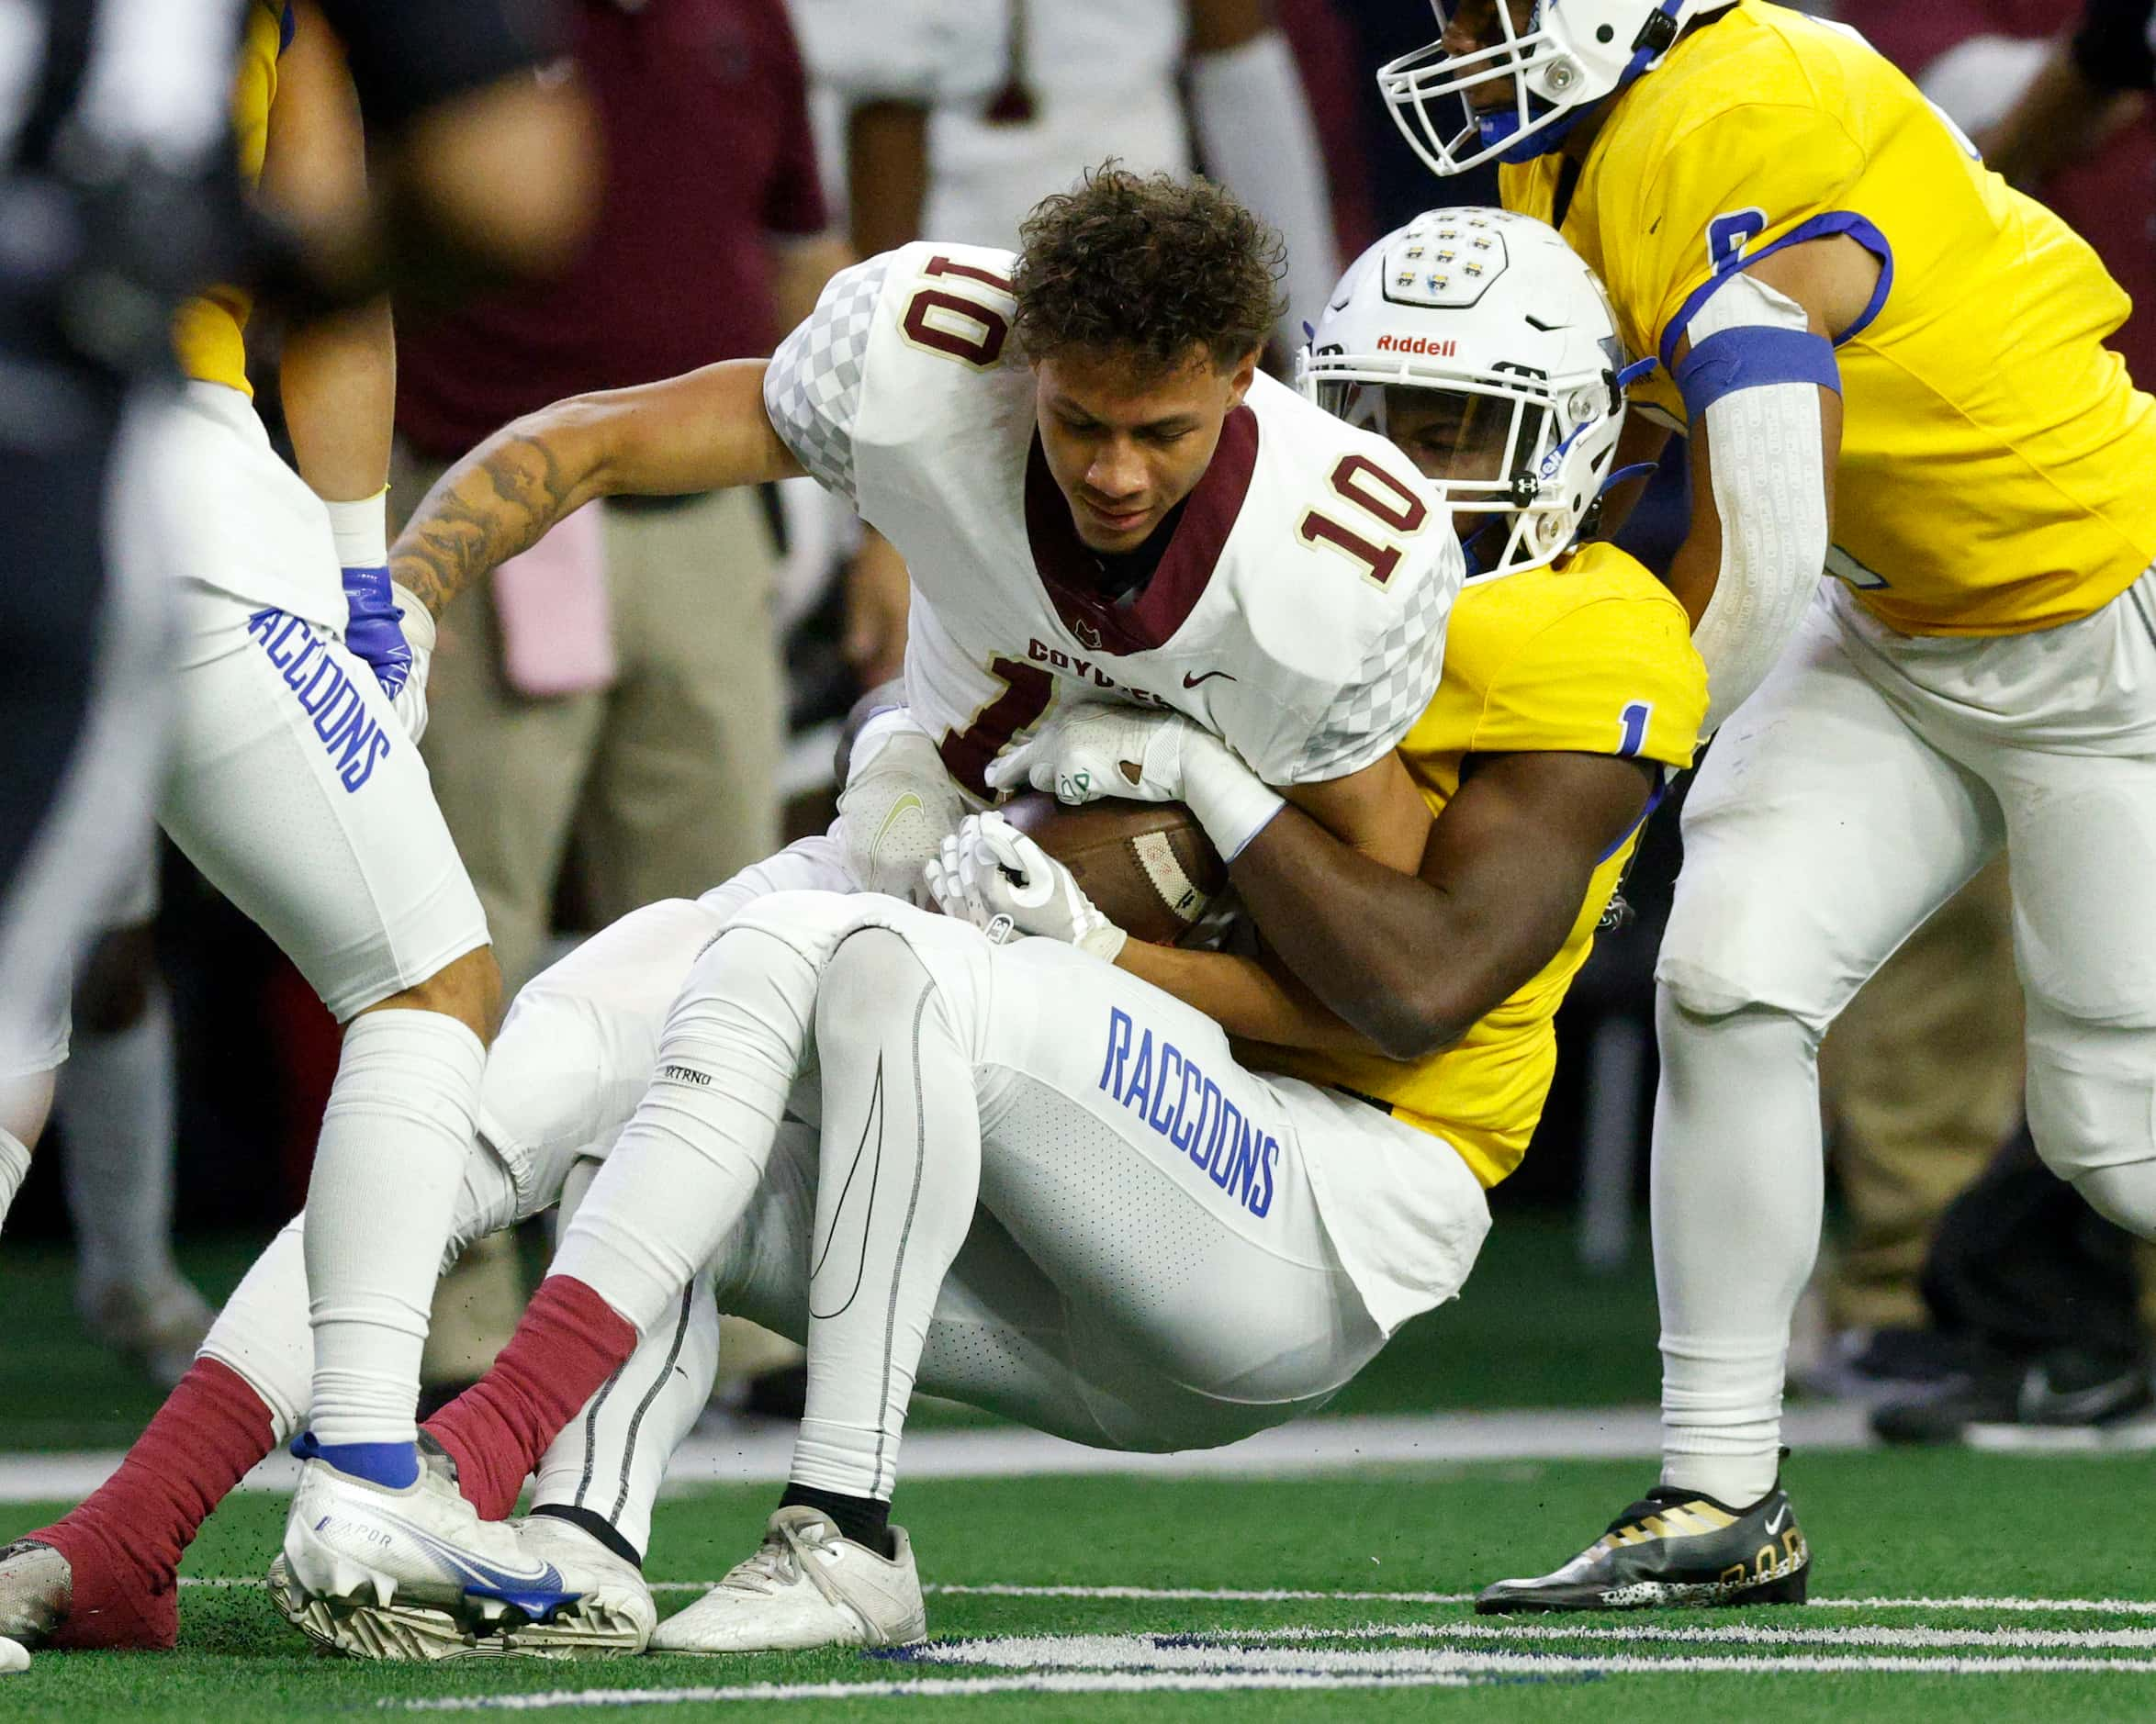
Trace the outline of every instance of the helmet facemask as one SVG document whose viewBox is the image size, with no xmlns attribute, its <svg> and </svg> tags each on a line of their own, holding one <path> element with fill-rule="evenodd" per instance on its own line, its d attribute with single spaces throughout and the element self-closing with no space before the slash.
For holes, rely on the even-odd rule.
<svg viewBox="0 0 2156 1724">
<path fill-rule="evenodd" d="M 1531 76 L 1540 63 L 1563 58 L 1544 24 L 1543 4 L 1531 6 L 1524 28 L 1515 23 L 1512 11 L 1525 0 L 1432 0 L 1441 39 L 1380 67 L 1376 81 L 1409 145 L 1434 174 L 1451 176 L 1494 159 L 1512 161 L 1544 153 L 1561 141 L 1562 132 L 1546 139 L 1542 134 L 1567 113 L 1536 93 Z M 1447 52 L 1442 35 L 1461 14 L 1494 25 L 1497 40 L 1468 54 L 1454 56 Z M 1504 86 L 1511 99 L 1506 104 L 1478 109 L 1473 93 L 1493 85 Z M 1568 70 L 1557 72 L 1557 83 L 1569 87 L 1576 75 Z"/>
<path fill-rule="evenodd" d="M 1599 491 L 1615 442 L 1614 389 L 1603 379 L 1553 394 L 1546 380 L 1529 374 L 1466 375 L 1434 372 L 1409 362 L 1390 364 L 1315 353 L 1306 362 L 1307 392 L 1327 411 L 1398 445 L 1425 476 L 1439 509 L 1449 512 L 1466 557 L 1470 582 L 1544 565 L 1572 546 Z M 1584 485 L 1588 509 L 1578 506 Z"/>
<path fill-rule="evenodd" d="M 1396 123 L 1420 160 L 1437 175 L 1454 175 L 1492 160 L 1518 162 L 1554 151 L 1585 114 L 1660 61 L 1692 14 L 1716 9 L 1728 0 L 1432 0 L 1441 39 L 1382 66 L 1376 77 Z M 1474 29 L 1478 47 L 1462 55 L 1447 51 L 1443 32 L 1458 25 Z M 1510 100 L 1478 108 L 1474 96 L 1492 85 L 1502 85 Z"/>
</svg>

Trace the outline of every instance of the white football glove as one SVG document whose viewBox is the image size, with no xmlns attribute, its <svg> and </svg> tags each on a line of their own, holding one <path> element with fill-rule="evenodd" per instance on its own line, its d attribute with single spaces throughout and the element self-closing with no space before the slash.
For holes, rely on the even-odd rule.
<svg viewBox="0 0 2156 1724">
<path fill-rule="evenodd" d="M 1222 739 L 1182 715 L 1088 702 L 1059 712 L 1043 722 L 1032 736 L 992 763 L 985 773 L 990 785 L 1005 790 L 1025 784 L 1052 791 L 1066 805 L 1113 797 L 1149 802 L 1186 802 L 1221 856 L 1231 862 L 1284 805 L 1281 797 L 1259 778 Z"/>
<path fill-rule="evenodd" d="M 1111 796 L 1153 803 L 1182 800 L 1184 736 L 1196 728 L 1180 715 L 1093 701 L 1070 707 L 1047 718 L 1027 740 L 1005 752 L 985 769 L 988 783 L 1001 791 L 1026 787 L 1052 791 L 1064 804 L 1078 805 Z"/>
<path fill-rule="evenodd" d="M 409 667 L 402 686 L 392 698 L 393 706 L 409 737 L 416 744 L 421 739 L 428 724 L 427 679 L 437 636 L 436 621 L 422 603 L 406 588 L 392 584 L 392 597 L 402 609 L 401 628 L 410 655 Z"/>
<path fill-rule="evenodd" d="M 1058 939 L 1112 963 L 1128 940 L 1127 932 L 1108 920 L 1081 890 L 1070 871 L 996 812 L 968 816 L 926 864 L 923 874 L 929 892 L 945 914 L 970 922 L 999 945 L 1019 935 Z"/>
<path fill-rule="evenodd" d="M 852 750 L 848 781 L 838 800 L 838 831 L 848 868 L 863 889 L 921 901 L 923 868 L 967 813 L 966 800 L 942 763 L 934 743 L 903 708 L 877 713 L 862 727 Z"/>
</svg>

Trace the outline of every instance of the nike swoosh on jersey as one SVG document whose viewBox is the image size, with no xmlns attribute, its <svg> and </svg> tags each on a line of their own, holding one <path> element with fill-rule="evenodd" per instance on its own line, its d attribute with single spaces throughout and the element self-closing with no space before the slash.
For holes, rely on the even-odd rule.
<svg viewBox="0 0 2156 1724">
<path fill-rule="evenodd" d="M 1777 1510 L 1765 1524 L 1765 1530 L 1770 1536 L 1778 1535 L 1789 1511 L 1786 1505 Z"/>
<path fill-rule="evenodd" d="M 1186 671 L 1183 677 L 1183 687 L 1186 689 L 1194 688 L 1207 681 L 1217 677 L 1231 680 L 1237 679 L 1231 673 L 1217 670 L 1213 670 L 1196 677 Z"/>
</svg>

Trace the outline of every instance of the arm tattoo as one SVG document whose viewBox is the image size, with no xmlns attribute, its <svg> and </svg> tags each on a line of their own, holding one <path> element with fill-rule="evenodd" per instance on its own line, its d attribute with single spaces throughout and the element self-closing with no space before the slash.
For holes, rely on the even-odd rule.
<svg viewBox="0 0 2156 1724">
<path fill-rule="evenodd" d="M 459 461 L 436 484 L 398 537 L 390 556 L 392 577 L 437 617 L 469 580 L 532 546 L 571 509 L 575 487 L 541 435 L 523 432 L 512 424 Z"/>
</svg>

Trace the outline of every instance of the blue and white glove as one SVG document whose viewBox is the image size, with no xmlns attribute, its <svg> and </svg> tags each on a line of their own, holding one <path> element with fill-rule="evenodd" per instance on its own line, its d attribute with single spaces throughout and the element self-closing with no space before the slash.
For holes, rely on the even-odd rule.
<svg viewBox="0 0 2156 1724">
<path fill-rule="evenodd" d="M 998 945 L 1020 935 L 1057 939 L 1113 963 L 1128 940 L 1127 932 L 1108 920 L 1078 886 L 1071 871 L 994 812 L 967 817 L 926 864 L 923 876 L 929 892 L 944 914 L 972 923 Z"/>
<path fill-rule="evenodd" d="M 391 583 L 387 553 L 386 492 L 355 502 L 328 502 L 347 604 L 346 647 L 370 666 L 410 738 L 416 744 L 426 727 L 425 681 L 436 637 L 433 618 L 412 595 Z"/>
<path fill-rule="evenodd" d="M 1028 739 L 991 763 L 985 778 L 997 789 L 1013 789 L 1026 784 L 1054 791 L 1060 801 L 1074 805 L 1106 798 L 1187 804 L 1222 858 L 1231 861 L 1283 807 L 1283 798 L 1256 777 L 1220 738 L 1180 715 L 1092 701 L 1064 708 L 1044 721 Z"/>
</svg>

